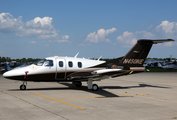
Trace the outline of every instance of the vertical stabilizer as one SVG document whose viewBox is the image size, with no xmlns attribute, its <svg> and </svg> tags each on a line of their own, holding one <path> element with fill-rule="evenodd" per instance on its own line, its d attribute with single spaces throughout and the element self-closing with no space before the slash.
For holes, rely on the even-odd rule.
<svg viewBox="0 0 177 120">
<path fill-rule="evenodd" d="M 143 62 L 144 63 L 151 48 L 153 44 L 161 43 L 166 42 L 175 41 L 171 39 L 158 40 L 154 40 L 140 39 L 142 40 L 138 40 L 136 44 L 134 46 L 123 58 L 120 63 L 126 65 L 130 66 L 131 67 L 138 67 L 143 66 Z"/>
</svg>

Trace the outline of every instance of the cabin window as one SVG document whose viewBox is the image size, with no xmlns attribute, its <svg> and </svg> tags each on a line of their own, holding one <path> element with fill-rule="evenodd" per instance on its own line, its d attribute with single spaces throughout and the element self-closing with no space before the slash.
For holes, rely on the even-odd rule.
<svg viewBox="0 0 177 120">
<path fill-rule="evenodd" d="M 44 63 L 45 66 L 51 66 L 49 67 L 53 66 L 53 60 L 46 60 Z"/>
<path fill-rule="evenodd" d="M 59 67 L 63 67 L 63 61 L 59 61 Z"/>
<path fill-rule="evenodd" d="M 82 68 L 82 63 L 80 62 L 78 62 L 78 67 L 81 68 Z"/>
<path fill-rule="evenodd" d="M 73 67 L 73 64 L 70 60 L 68 63 L 69 67 Z"/>
</svg>

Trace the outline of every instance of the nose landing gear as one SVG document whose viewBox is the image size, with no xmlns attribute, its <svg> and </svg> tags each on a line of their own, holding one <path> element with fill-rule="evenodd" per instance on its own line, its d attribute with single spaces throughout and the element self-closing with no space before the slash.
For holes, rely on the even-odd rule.
<svg viewBox="0 0 177 120">
<path fill-rule="evenodd" d="M 21 86 L 20 85 L 20 90 L 26 90 L 27 81 L 26 81 L 25 80 Z M 26 82 L 26 85 L 24 83 Z"/>
<path fill-rule="evenodd" d="M 26 90 L 27 81 L 23 81 L 23 83 L 20 87 L 20 90 Z M 25 74 L 24 79 L 27 79 L 28 75 L 28 71 L 25 71 Z M 25 84 L 26 82 L 26 86 Z"/>
</svg>

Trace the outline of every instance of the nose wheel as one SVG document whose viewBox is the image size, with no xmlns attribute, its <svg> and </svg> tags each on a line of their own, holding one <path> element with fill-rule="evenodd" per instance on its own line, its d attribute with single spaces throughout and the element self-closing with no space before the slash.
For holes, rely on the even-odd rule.
<svg viewBox="0 0 177 120">
<path fill-rule="evenodd" d="M 20 87 L 20 90 L 26 90 L 26 85 L 22 84 Z"/>
<path fill-rule="evenodd" d="M 25 80 L 21 86 L 20 85 L 20 90 L 26 90 L 27 81 L 26 81 Z M 26 83 L 26 84 L 25 86 L 25 81 Z"/>
</svg>

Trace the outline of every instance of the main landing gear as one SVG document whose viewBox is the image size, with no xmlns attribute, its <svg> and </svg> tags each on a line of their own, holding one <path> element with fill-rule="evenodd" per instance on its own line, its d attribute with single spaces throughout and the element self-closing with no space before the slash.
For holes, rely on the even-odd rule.
<svg viewBox="0 0 177 120">
<path fill-rule="evenodd" d="M 87 83 L 88 85 L 87 84 L 88 89 L 92 89 L 93 91 L 97 91 L 99 87 L 98 86 L 97 84 L 92 84 L 93 82 L 90 78 Z M 78 87 L 81 87 L 82 86 L 82 82 L 80 81 L 75 81 L 72 83 Z"/>
<path fill-rule="evenodd" d="M 24 81 L 22 85 L 20 86 L 20 90 L 26 90 L 27 81 Z M 26 82 L 26 86 L 25 84 Z"/>
<path fill-rule="evenodd" d="M 88 85 L 87 84 L 88 89 L 92 89 L 93 91 L 97 91 L 99 87 L 98 86 L 97 84 L 93 84 L 93 80 L 91 79 L 89 79 L 87 83 Z"/>
<path fill-rule="evenodd" d="M 97 84 L 93 84 L 92 86 L 92 90 L 95 91 L 97 91 L 99 87 L 98 86 Z"/>
</svg>

